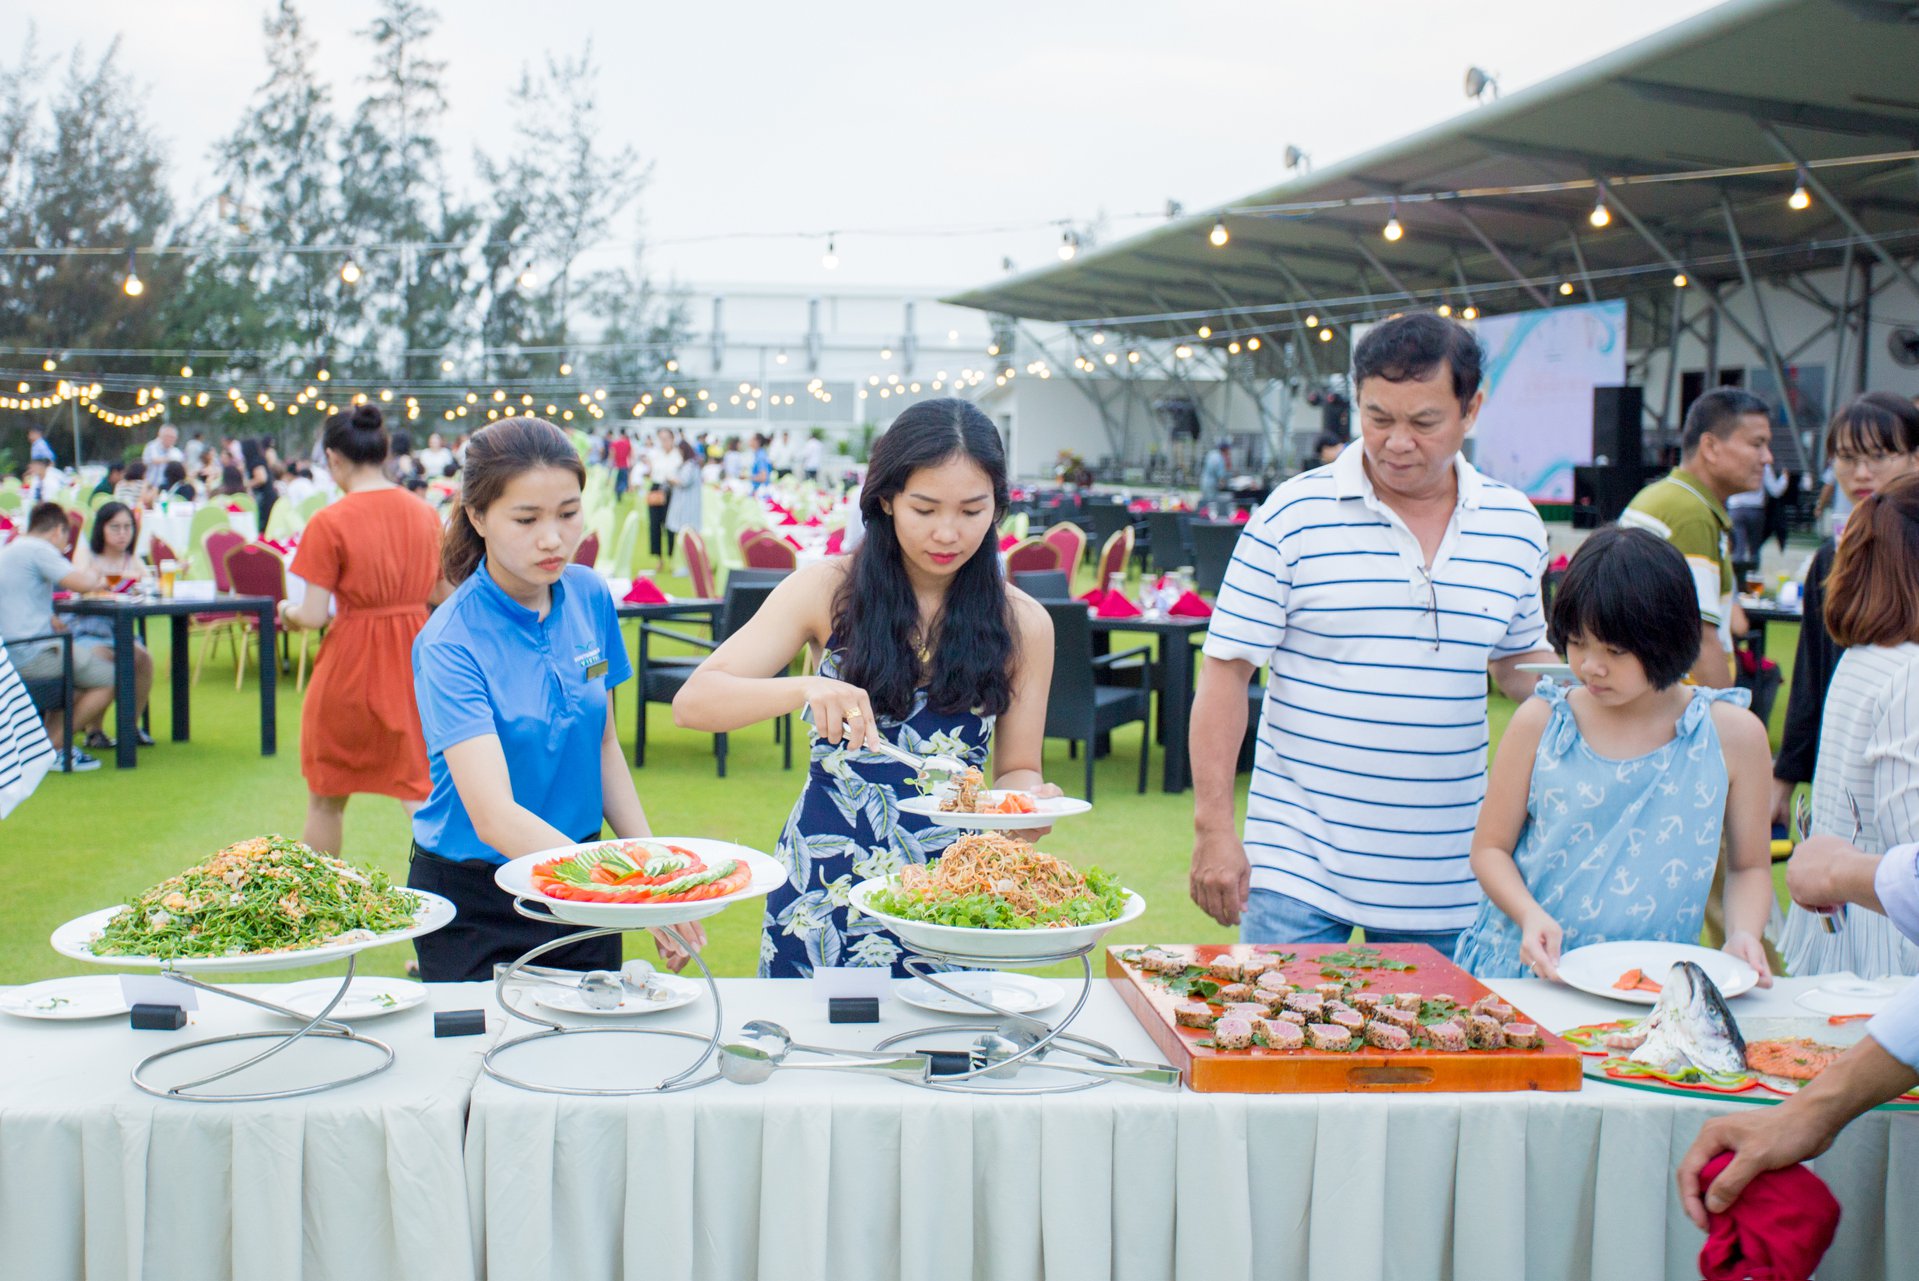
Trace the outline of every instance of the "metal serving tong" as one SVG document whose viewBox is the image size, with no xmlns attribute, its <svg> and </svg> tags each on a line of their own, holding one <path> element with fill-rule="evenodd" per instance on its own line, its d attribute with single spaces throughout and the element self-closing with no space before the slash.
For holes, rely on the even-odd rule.
<svg viewBox="0 0 1919 1281">
<path fill-rule="evenodd" d="M 922 775 L 940 774 L 952 777 L 962 774 L 970 767 L 957 759 L 947 755 L 931 755 L 922 757 L 906 751 L 882 739 L 870 749 L 906 765 Z"/>
<path fill-rule="evenodd" d="M 1810 834 L 1811 816 L 1811 803 L 1807 794 L 1801 793 L 1795 797 L 1792 814 L 1795 845 L 1804 842 Z M 1817 914 L 1825 933 L 1836 934 L 1844 922 L 1845 904 L 1819 909 Z M 1844 794 L 1851 810 L 1854 824 L 1852 839 L 1855 846 L 1861 834 L 1863 826 L 1856 800 L 1848 789 Z"/>
</svg>

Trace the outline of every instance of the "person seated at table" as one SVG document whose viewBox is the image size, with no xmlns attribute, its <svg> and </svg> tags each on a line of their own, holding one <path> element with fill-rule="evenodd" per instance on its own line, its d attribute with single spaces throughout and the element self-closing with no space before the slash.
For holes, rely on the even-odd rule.
<svg viewBox="0 0 1919 1281">
<path fill-rule="evenodd" d="M 281 601 L 280 621 L 289 631 L 329 628 L 302 705 L 301 770 L 310 790 L 303 842 L 336 855 L 342 848 L 344 809 L 351 794 L 366 793 L 395 797 L 411 816 L 428 797 L 432 784 L 409 667 L 413 642 L 427 621 L 427 608 L 450 592 L 439 576 L 440 521 L 431 508 L 385 478 L 389 439 L 379 407 L 365 403 L 329 415 L 322 436 L 329 471 L 346 492 L 340 500 L 317 511 L 304 529 L 290 572 L 306 584 L 300 603 Z M 328 613 L 336 596 L 340 607 L 336 618 Z"/>
<path fill-rule="evenodd" d="M 160 497 L 192 502 L 197 500 L 199 491 L 189 478 L 184 463 L 177 461 L 168 461 L 164 465 L 160 484 L 158 488 Z"/>
<path fill-rule="evenodd" d="M 102 505 L 95 513 L 88 540 L 79 549 L 74 563 L 103 577 L 105 589 L 118 591 L 139 581 L 145 564 L 134 549 L 138 530 L 131 508 L 115 500 Z M 110 662 L 115 657 L 112 620 L 96 615 L 78 615 L 67 621 L 74 638 L 76 661 L 83 648 L 96 650 Z M 136 714 L 146 712 L 154 678 L 153 659 L 144 644 L 134 640 L 134 662 Z M 91 750 L 111 750 L 117 743 L 99 727 L 87 731 L 86 747 Z M 135 731 L 139 746 L 153 746 L 153 740 L 144 729 Z"/>
<path fill-rule="evenodd" d="M 1828 688 L 1842 651 L 1824 622 L 1826 588 L 1836 552 L 1837 537 L 1828 537 L 1818 546 L 1804 574 L 1801 623 L 1780 747 L 1775 759 L 1772 823 L 1783 827 L 1789 819 L 1791 798 L 1797 786 L 1813 780 Z M 1827 431 L 1824 449 L 1849 510 L 1898 477 L 1919 471 L 1919 407 L 1894 393 L 1868 392 L 1845 403 L 1835 412 Z"/>
<path fill-rule="evenodd" d="M 1846 522 L 1826 585 L 1823 619 L 1841 653 L 1827 693 L 1812 794 L 1811 833 L 1848 836 L 1854 845 L 1875 857 L 1919 834 L 1919 734 L 1913 729 L 1919 709 L 1919 476 L 1901 476 L 1855 505 Z M 1778 944 L 1792 975 L 1847 971 L 1866 979 L 1919 972 L 1919 948 L 1880 915 L 1848 912 L 1838 928 L 1829 933 L 1816 914 L 1796 904 L 1790 908 Z"/>
<path fill-rule="evenodd" d="M 108 463 L 106 472 L 91 491 L 92 496 L 113 495 L 122 481 L 126 470 L 126 463 L 116 460 Z"/>
<path fill-rule="evenodd" d="M 231 464 L 225 464 L 220 467 L 219 481 L 213 492 L 214 498 L 222 498 L 246 495 L 250 492 L 241 467 Z"/>
<path fill-rule="evenodd" d="M 137 462 L 128 465 L 112 493 L 114 500 L 135 509 L 151 509 L 150 490 L 147 479 L 148 470 L 145 463 Z"/>
<path fill-rule="evenodd" d="M 75 566 L 68 558 L 71 530 L 65 510 L 56 503 L 42 502 L 30 509 L 25 532 L 0 549 L 0 642 L 7 643 L 10 659 L 23 681 L 60 680 L 63 672 L 62 644 L 55 639 L 12 643 L 58 630 L 53 613 L 53 591 L 94 591 L 105 586 L 104 578 L 92 570 Z M 90 646 L 73 646 L 74 734 L 97 727 L 114 697 L 114 672 L 111 654 Z M 47 732 L 56 749 L 64 753 L 75 771 L 99 769 L 99 761 L 68 740 L 63 708 L 57 706 L 46 713 Z"/>
<path fill-rule="evenodd" d="M 910 796 L 913 771 L 874 749 L 888 740 L 913 752 L 950 754 L 979 769 L 992 745 L 996 787 L 1055 797 L 1061 789 L 1043 782 L 1041 751 L 1054 649 L 1050 616 L 1034 600 L 1004 582 L 994 532 L 1009 502 L 1004 447 L 993 421 L 969 401 L 937 398 L 907 407 L 875 444 L 860 504 L 868 533 L 859 553 L 811 564 L 784 579 L 748 623 L 699 666 L 673 702 L 675 724 L 704 732 L 734 731 L 800 710 L 813 724 L 810 770 L 775 850 L 790 875 L 767 899 L 758 958 L 761 977 L 805 977 L 817 966 L 871 966 L 904 975 L 902 946 L 875 922 L 848 909 L 846 894 L 855 881 L 928 861 L 960 833 L 860 798 L 870 790 Z M 816 675 L 788 676 L 793 658 L 808 648 L 825 655 Z"/>
<path fill-rule="evenodd" d="M 1747 708 L 1749 692 L 1684 685 L 1702 641 L 1692 575 L 1679 551 L 1649 531 L 1614 526 L 1592 534 L 1573 557 L 1553 602 L 1547 633 L 1553 649 L 1565 654 L 1579 686 L 1544 679 L 1515 713 L 1499 746 L 1472 843 L 1470 866 L 1487 898 L 1455 946 L 1454 962 L 1481 978 L 1537 976 L 1557 980 L 1561 951 L 1624 938 L 1695 943 L 1724 836 L 1729 858 L 1726 897 L 1729 931 L 1724 950 L 1754 967 L 1763 986 L 1771 983 L 1762 938 L 1772 900 L 1767 803 L 1771 762 L 1765 728 Z"/>
<path fill-rule="evenodd" d="M 611 689 L 632 676 L 626 645 L 605 579 L 571 561 L 583 536 L 584 464 L 565 434 L 546 420 L 518 416 L 489 424 L 469 441 L 462 494 L 442 538 L 442 573 L 456 588 L 420 631 L 412 646 L 413 683 L 429 759 L 430 797 L 414 815 L 409 887 L 445 895 L 459 910 L 452 925 L 416 940 L 421 978 L 429 983 L 491 980 L 494 967 L 577 930 L 521 917 L 493 877 L 500 864 L 519 856 L 597 839 L 607 823 L 617 838 L 646 838 L 650 829 L 615 733 Z M 585 970 L 620 968 L 623 947 L 617 935 L 568 944 L 542 956 L 544 965 Z M 670 937 L 656 932 L 662 958 L 676 972 L 691 959 Z M 705 933 L 696 922 L 678 928 L 691 947 L 703 946 Z"/>
</svg>

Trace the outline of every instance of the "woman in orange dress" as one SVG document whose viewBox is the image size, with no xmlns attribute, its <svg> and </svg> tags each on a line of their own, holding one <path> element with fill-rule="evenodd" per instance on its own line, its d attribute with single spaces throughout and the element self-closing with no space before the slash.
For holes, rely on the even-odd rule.
<svg viewBox="0 0 1919 1281">
<path fill-rule="evenodd" d="M 412 682 L 411 646 L 427 618 L 427 607 L 447 595 L 440 571 L 441 524 L 430 506 L 383 475 L 390 444 L 379 408 L 367 403 L 329 416 L 322 439 L 331 474 L 345 496 L 317 512 L 304 529 L 290 572 L 307 582 L 305 596 L 297 607 L 282 601 L 280 623 L 290 629 L 329 627 L 301 711 L 301 769 L 311 791 L 303 841 L 317 850 L 340 853 L 345 804 L 352 793 L 372 793 L 396 797 L 410 814 L 430 795 L 428 760 Z M 329 604 L 338 598 L 338 614 L 329 620 Z"/>
</svg>

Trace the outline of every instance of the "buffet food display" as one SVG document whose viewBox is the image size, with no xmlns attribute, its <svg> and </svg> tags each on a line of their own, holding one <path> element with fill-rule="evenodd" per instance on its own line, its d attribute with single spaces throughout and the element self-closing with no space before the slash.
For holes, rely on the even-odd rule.
<svg viewBox="0 0 1919 1281">
<path fill-rule="evenodd" d="M 1193 1090 L 1256 1093 L 1383 1091 L 1578 1090 L 1581 1078 L 1579 1050 L 1547 1031 L 1427 945 L 1191 945 L 1109 948 L 1107 968 L 1124 1000 Z"/>
<path fill-rule="evenodd" d="M 1125 913 L 1127 892 L 1109 873 L 1092 866 L 1082 874 L 1069 864 L 1026 843 L 992 832 L 974 832 L 956 839 L 938 859 L 924 865 L 910 864 L 867 894 L 867 904 L 890 917 L 950 926 L 990 929 L 1043 929 L 1114 922 Z"/>
</svg>

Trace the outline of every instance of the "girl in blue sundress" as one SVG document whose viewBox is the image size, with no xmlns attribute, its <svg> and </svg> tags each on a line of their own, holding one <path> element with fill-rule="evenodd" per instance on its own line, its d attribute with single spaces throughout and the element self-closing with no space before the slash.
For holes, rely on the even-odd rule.
<svg viewBox="0 0 1919 1281">
<path fill-rule="evenodd" d="M 774 850 L 789 876 L 767 899 L 758 970 L 763 977 L 808 976 L 819 966 L 901 967 L 902 947 L 876 921 L 849 914 L 849 892 L 859 882 L 935 856 L 960 833 L 898 810 L 900 801 L 917 795 L 909 769 L 871 749 L 881 739 L 919 755 L 949 754 L 982 768 L 992 743 L 996 786 L 1048 797 L 1062 794 L 1041 780 L 1041 751 L 1053 655 L 1052 626 L 1044 608 L 1004 582 L 994 533 L 1009 501 L 1004 449 L 993 422 L 968 401 L 940 398 L 906 408 L 875 444 L 859 504 L 866 534 L 857 552 L 802 568 L 781 583 L 753 619 L 700 666 L 673 702 L 676 723 L 703 731 L 728 731 L 801 710 L 813 731 L 809 777 Z M 809 647 L 824 654 L 817 675 L 783 676 L 796 655 Z"/>
<path fill-rule="evenodd" d="M 1456 945 L 1454 961 L 1478 977 L 1557 977 L 1561 953 L 1594 943 L 1634 939 L 1697 943 L 1722 844 L 1727 850 L 1725 950 L 1756 968 L 1763 986 L 1771 982 L 1761 938 L 1772 903 L 1769 836 L 1770 753 L 1765 728 L 1746 708 L 1748 693 L 1680 684 L 1698 656 L 1702 635 L 1694 581 L 1681 553 L 1649 531 L 1612 527 L 1593 534 L 1573 557 L 1553 603 L 1548 635 L 1581 684 L 1570 687 L 1546 678 L 1515 714 L 1500 744 L 1473 841 L 1470 863 L 1487 899 Z"/>
</svg>

